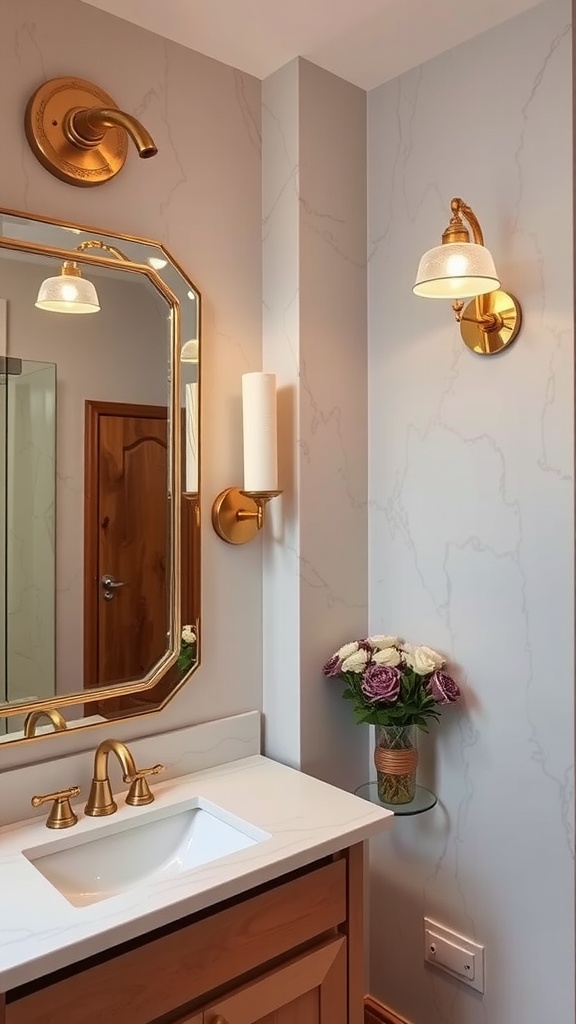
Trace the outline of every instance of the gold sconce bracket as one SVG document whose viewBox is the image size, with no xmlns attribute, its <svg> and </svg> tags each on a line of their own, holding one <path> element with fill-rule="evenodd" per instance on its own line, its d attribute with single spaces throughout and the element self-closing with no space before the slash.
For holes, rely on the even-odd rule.
<svg viewBox="0 0 576 1024">
<path fill-rule="evenodd" d="M 226 489 L 219 494 L 212 505 L 212 524 L 215 531 L 221 539 L 228 543 L 237 545 L 246 543 L 254 538 L 264 525 L 266 506 L 271 499 L 281 494 L 280 490 L 271 491 L 253 492 L 244 491 L 238 488 L 233 487 Z"/>
<path fill-rule="evenodd" d="M 521 309 L 517 299 L 500 289 L 472 299 L 465 307 L 461 302 L 453 304 L 456 318 L 460 325 L 462 339 L 469 349 L 480 355 L 491 355 L 500 352 L 510 345 L 518 335 L 522 322 Z"/>
<path fill-rule="evenodd" d="M 118 109 L 113 99 L 99 87 L 82 79 L 62 77 L 52 79 L 42 84 L 29 99 L 25 114 L 25 131 L 28 142 L 35 156 L 49 172 L 64 182 L 82 187 L 89 187 L 101 184 L 113 177 L 122 169 L 126 159 L 128 147 L 128 135 L 132 138 L 142 159 L 153 156 L 158 152 L 153 139 L 137 119 Z"/>
</svg>

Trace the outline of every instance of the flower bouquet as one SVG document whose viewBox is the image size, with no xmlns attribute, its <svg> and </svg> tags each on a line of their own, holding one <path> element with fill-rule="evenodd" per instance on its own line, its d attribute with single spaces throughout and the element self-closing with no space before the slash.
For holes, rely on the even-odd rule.
<svg viewBox="0 0 576 1024">
<path fill-rule="evenodd" d="M 379 799 L 384 803 L 397 804 L 410 802 L 415 797 L 415 780 L 417 760 L 416 729 L 427 732 L 429 720 L 439 720 L 441 706 L 456 702 L 461 696 L 456 682 L 443 670 L 445 659 L 429 647 L 407 644 L 392 636 L 373 636 L 346 644 L 333 654 L 322 670 L 326 676 L 340 679 L 346 684 L 342 696 L 353 703 L 353 713 L 357 722 L 376 725 L 376 745 L 374 757 L 377 773 Z"/>
<path fill-rule="evenodd" d="M 177 666 L 180 671 L 185 672 L 189 670 L 196 659 L 196 633 L 195 628 L 191 625 L 183 625 L 181 635 L 181 643 L 179 655 L 177 661 Z"/>
</svg>

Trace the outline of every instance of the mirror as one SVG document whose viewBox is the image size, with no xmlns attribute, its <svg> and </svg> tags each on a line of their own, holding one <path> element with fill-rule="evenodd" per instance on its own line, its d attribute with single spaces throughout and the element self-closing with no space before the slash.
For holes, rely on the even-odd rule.
<svg viewBox="0 0 576 1024">
<path fill-rule="evenodd" d="M 157 243 L 0 210 L 0 476 L 4 484 L 0 527 L 0 743 L 20 741 L 61 728 L 76 728 L 160 709 L 199 664 L 199 432 L 200 294 L 167 251 Z"/>
</svg>

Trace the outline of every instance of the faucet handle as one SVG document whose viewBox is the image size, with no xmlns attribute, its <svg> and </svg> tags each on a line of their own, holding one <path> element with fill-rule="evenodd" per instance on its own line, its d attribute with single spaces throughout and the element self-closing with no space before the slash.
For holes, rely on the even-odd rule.
<svg viewBox="0 0 576 1024">
<path fill-rule="evenodd" d="M 72 786 L 67 789 L 50 793 L 43 795 L 34 795 L 31 800 L 32 807 L 37 807 L 49 801 L 54 800 L 49 816 L 46 821 L 46 827 L 54 829 L 61 829 L 73 826 L 79 819 L 72 809 L 70 803 L 70 798 L 78 796 L 81 791 L 79 786 Z"/>
<path fill-rule="evenodd" d="M 154 801 L 154 796 L 150 789 L 147 779 L 148 776 L 155 775 L 164 770 L 164 765 L 157 764 L 151 767 L 139 770 L 133 773 L 124 775 L 124 781 L 130 784 L 130 788 L 126 799 L 126 803 L 133 806 L 139 806 L 148 804 Z"/>
</svg>

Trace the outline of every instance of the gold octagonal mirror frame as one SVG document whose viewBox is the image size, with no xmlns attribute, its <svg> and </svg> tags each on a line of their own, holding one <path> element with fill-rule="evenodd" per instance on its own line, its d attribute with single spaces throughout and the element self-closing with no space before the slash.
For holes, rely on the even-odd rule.
<svg viewBox="0 0 576 1024">
<path fill-rule="evenodd" d="M 189 480 L 185 466 L 187 424 L 181 361 L 186 359 L 183 348 L 192 336 L 200 349 L 201 296 L 197 288 L 162 244 L 149 240 L 0 208 L 0 256 L 23 260 L 36 257 L 57 267 L 72 258 L 83 276 L 114 276 L 114 282 L 146 282 L 157 300 L 166 304 L 168 327 L 166 428 L 167 520 L 169 527 L 165 573 L 167 628 L 168 640 L 164 654 L 140 677 L 100 686 L 34 699 L 8 700 L 7 681 L 0 697 L 0 722 L 6 723 L 0 739 L 0 752 L 4 743 L 21 743 L 59 733 L 50 731 L 62 720 L 75 729 L 95 727 L 108 722 L 156 712 L 166 705 L 198 666 L 200 658 L 199 428 L 200 354 L 196 359 L 195 453 L 196 463 L 193 490 L 183 491 Z M 193 655 L 182 664 L 183 626 L 194 633 Z M 81 704 L 99 712 L 77 717 Z M 80 323 L 88 318 L 73 316 L 65 320 Z M 12 732 L 8 726 L 17 722 L 21 727 Z M 53 318 L 55 314 L 42 311 L 40 316 Z M 86 462 L 83 472 L 87 478 L 90 466 Z M 183 592 L 186 596 L 186 607 L 183 613 Z M 7 676 L 7 662 L 4 658 L 4 669 Z M 55 315 L 62 322 L 62 312 Z"/>
</svg>

